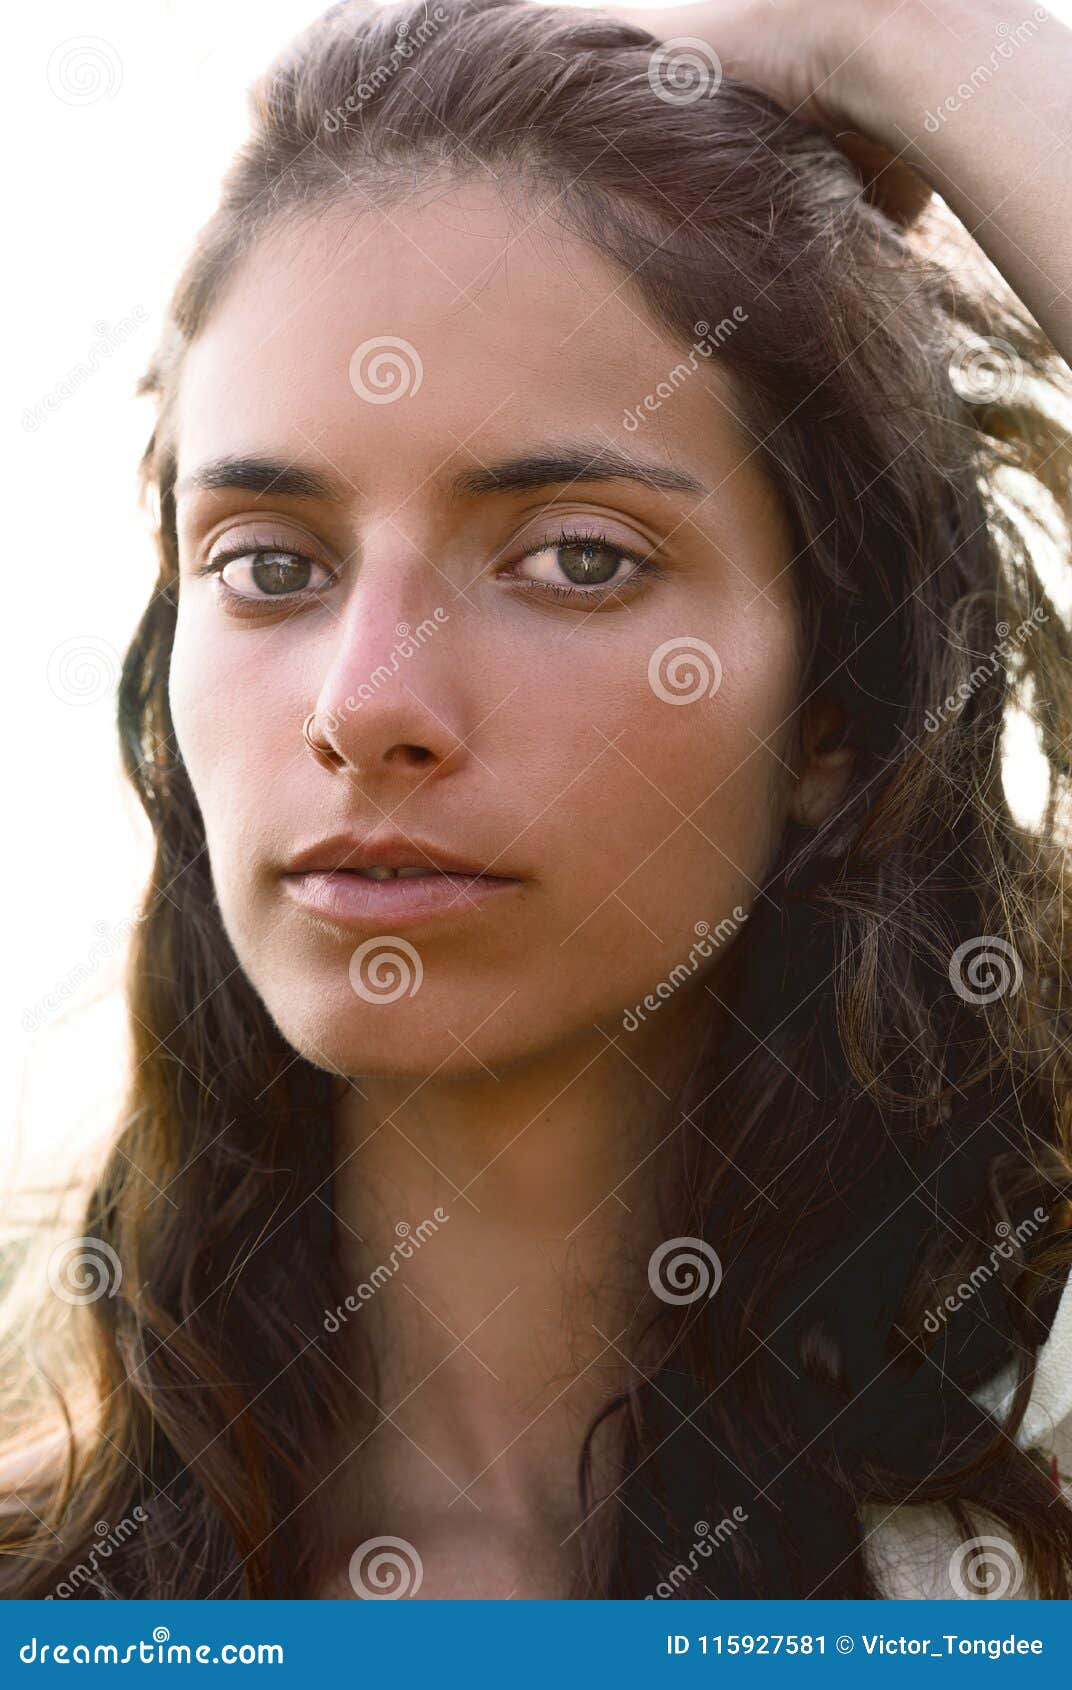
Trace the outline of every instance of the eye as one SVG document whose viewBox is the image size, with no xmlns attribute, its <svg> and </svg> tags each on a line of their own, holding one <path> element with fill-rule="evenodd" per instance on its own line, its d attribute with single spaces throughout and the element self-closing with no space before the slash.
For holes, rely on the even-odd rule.
<svg viewBox="0 0 1072 1690">
<path fill-rule="evenodd" d="M 655 561 L 656 552 L 645 554 L 623 547 L 598 530 L 571 531 L 560 534 L 526 555 L 520 563 L 533 567 L 536 573 L 528 575 L 515 571 L 518 578 L 556 596 L 595 602 L 632 587 L 641 578 L 663 574 Z M 632 567 L 622 575 L 623 563 Z"/>
<path fill-rule="evenodd" d="M 252 602 L 314 596 L 333 580 L 332 570 L 302 553 L 283 547 L 236 547 L 217 554 L 208 561 L 201 572 L 219 577 L 220 592 L 231 600 L 242 599 Z"/>
</svg>

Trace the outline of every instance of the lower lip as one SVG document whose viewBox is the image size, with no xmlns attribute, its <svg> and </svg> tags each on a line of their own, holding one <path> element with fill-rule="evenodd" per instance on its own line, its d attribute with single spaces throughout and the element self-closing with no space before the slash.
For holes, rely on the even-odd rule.
<svg viewBox="0 0 1072 1690">
<path fill-rule="evenodd" d="M 348 871 L 311 871 L 284 875 L 283 881 L 290 896 L 311 912 L 343 926 L 375 926 L 411 924 L 437 916 L 462 914 L 522 883 L 516 879 L 483 875 L 437 874 L 376 880 Z"/>
</svg>

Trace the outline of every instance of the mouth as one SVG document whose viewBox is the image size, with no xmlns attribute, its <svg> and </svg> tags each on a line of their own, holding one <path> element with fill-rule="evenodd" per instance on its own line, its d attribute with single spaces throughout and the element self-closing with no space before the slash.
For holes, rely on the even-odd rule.
<svg viewBox="0 0 1072 1690">
<path fill-rule="evenodd" d="M 523 884 L 518 878 L 475 872 L 460 872 L 413 866 L 399 869 L 377 866 L 366 868 L 309 869 L 285 874 L 282 881 L 286 894 L 309 913 L 336 926 L 382 931 L 386 923 L 394 927 L 410 926 L 436 919 L 465 917 L 475 912 L 484 913 L 484 906 Z"/>
<path fill-rule="evenodd" d="M 352 873 L 368 879 L 379 880 L 398 878 L 421 878 L 434 875 L 455 879 L 488 878 L 502 878 L 495 876 L 487 876 L 437 869 L 427 866 L 411 866 L 395 868 L 379 865 L 366 868 L 354 868 L 342 865 L 332 873 Z"/>
</svg>

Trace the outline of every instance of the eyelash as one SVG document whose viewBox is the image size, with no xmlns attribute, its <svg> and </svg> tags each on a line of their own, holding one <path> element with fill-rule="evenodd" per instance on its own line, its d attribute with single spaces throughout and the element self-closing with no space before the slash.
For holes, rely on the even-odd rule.
<svg viewBox="0 0 1072 1690">
<path fill-rule="evenodd" d="M 659 562 L 661 554 L 656 547 L 646 554 L 620 546 L 599 529 L 565 529 L 531 548 L 517 561 L 522 562 L 544 551 L 579 545 L 599 545 L 636 566 L 625 582 L 588 588 L 575 584 L 564 584 L 521 578 L 518 590 L 531 590 L 563 601 L 600 603 L 616 594 L 631 590 L 640 579 L 664 579 L 665 573 Z M 255 558 L 277 554 L 322 568 L 318 560 L 285 545 L 263 545 L 257 546 L 238 546 L 216 555 L 195 572 L 200 575 L 216 575 L 218 596 L 229 606 L 246 615 L 257 615 L 274 606 L 303 603 L 322 594 L 339 578 L 335 571 L 320 588 L 306 588 L 290 594 L 256 596 L 238 592 L 222 579 L 222 571 L 226 564 L 239 558 Z"/>
<path fill-rule="evenodd" d="M 563 600 L 600 602 L 624 590 L 629 591 L 639 580 L 664 578 L 665 572 L 660 565 L 661 552 L 656 548 L 645 554 L 620 546 L 597 528 L 564 530 L 526 552 L 520 562 L 543 551 L 573 546 L 598 545 L 604 547 L 620 559 L 624 558 L 636 566 L 626 581 L 617 585 L 610 583 L 592 588 L 575 585 L 543 582 L 521 578 L 521 590 L 531 588 Z"/>
</svg>

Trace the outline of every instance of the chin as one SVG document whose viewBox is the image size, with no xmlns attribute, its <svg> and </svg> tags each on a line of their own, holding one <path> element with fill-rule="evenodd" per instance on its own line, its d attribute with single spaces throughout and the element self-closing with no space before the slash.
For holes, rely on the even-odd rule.
<svg viewBox="0 0 1072 1690">
<path fill-rule="evenodd" d="M 277 923 L 266 931 L 247 929 L 232 942 L 247 976 L 286 1043 L 317 1068 L 348 1077 L 486 1077 L 488 1070 L 505 1070 L 592 1029 L 593 1020 L 570 992 L 542 986 L 547 971 L 535 957 L 519 979 L 516 954 L 483 956 L 470 941 L 432 953 L 430 944 L 393 935 L 327 941 L 304 925 L 281 931 Z"/>
<path fill-rule="evenodd" d="M 483 1007 L 469 1007 L 459 992 L 430 991 L 426 986 L 415 995 L 403 994 L 393 1001 L 367 1002 L 357 997 L 346 981 L 343 986 L 319 979 L 274 980 L 269 990 L 257 984 L 259 994 L 285 1041 L 312 1065 L 334 1074 L 370 1078 L 447 1076 L 486 1073 L 485 1065 L 508 1062 L 516 1055 L 517 1033 L 505 1020 L 496 1033 L 486 1018 L 505 992 Z M 475 1038 L 465 1036 L 483 1020 L 486 1024 Z"/>
<path fill-rule="evenodd" d="M 425 1020 L 415 1028 L 411 1022 L 404 1028 L 354 1029 L 331 1019 L 311 1027 L 307 1022 L 297 1026 L 278 1023 L 287 1042 L 311 1064 L 327 1072 L 353 1079 L 411 1079 L 417 1083 L 433 1075 L 438 1079 L 485 1075 L 506 1064 L 494 1052 L 467 1048 L 442 1029 L 432 1029 Z"/>
</svg>

